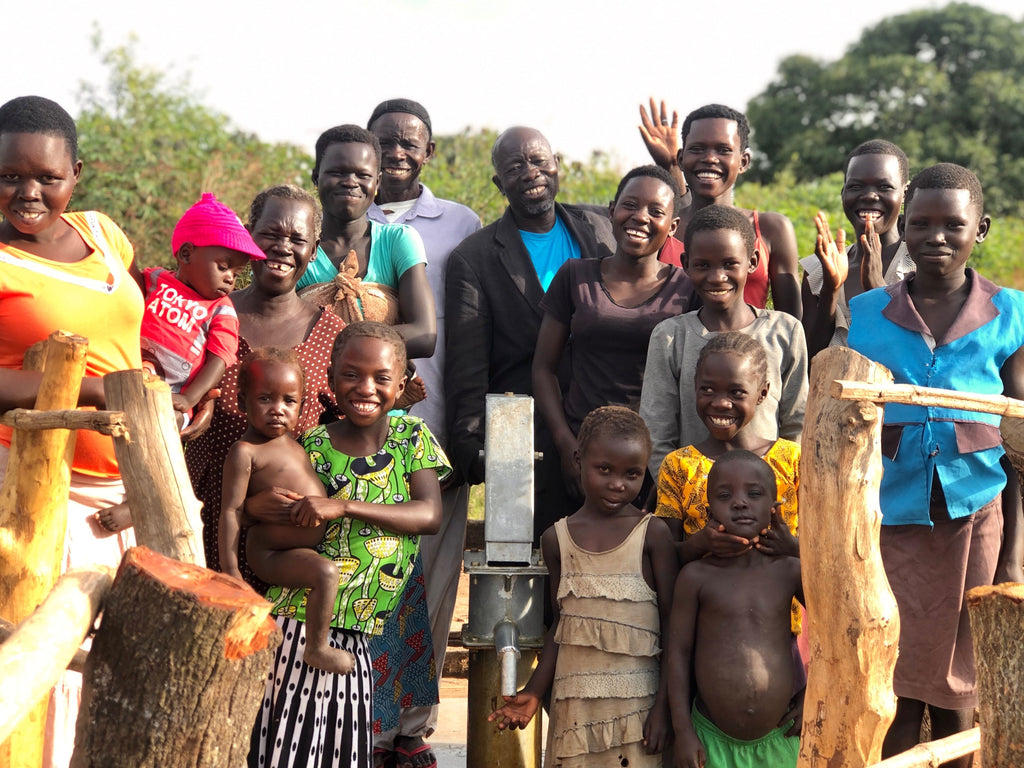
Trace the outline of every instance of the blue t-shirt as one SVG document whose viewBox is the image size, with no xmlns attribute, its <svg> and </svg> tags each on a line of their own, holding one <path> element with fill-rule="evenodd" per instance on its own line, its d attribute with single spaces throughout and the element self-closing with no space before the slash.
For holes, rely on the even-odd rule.
<svg viewBox="0 0 1024 768">
<path fill-rule="evenodd" d="M 538 233 L 519 231 L 522 240 L 530 256 L 542 287 L 546 291 L 559 268 L 569 259 L 581 257 L 580 247 L 560 217 L 556 216 L 555 223 L 551 230 L 545 233 Z"/>
</svg>

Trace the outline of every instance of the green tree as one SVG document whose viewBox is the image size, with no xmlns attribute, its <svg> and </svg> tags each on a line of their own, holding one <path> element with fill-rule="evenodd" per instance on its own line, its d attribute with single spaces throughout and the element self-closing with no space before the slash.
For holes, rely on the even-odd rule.
<svg viewBox="0 0 1024 768">
<path fill-rule="evenodd" d="M 288 182 L 308 185 L 312 160 L 304 150 L 293 145 L 264 143 L 255 135 L 240 130 L 224 115 L 202 104 L 191 92 L 188 80 L 169 81 L 164 74 L 138 65 L 133 43 L 103 51 L 98 33 L 94 35 L 94 48 L 108 70 L 108 82 L 101 87 L 82 82 L 79 94 L 80 111 L 76 119 L 84 168 L 73 205 L 79 209 L 96 209 L 108 214 L 125 230 L 134 245 L 140 266 L 171 265 L 171 231 L 180 216 L 205 191 L 213 192 L 244 219 L 251 199 L 265 186 Z"/>
<path fill-rule="evenodd" d="M 990 209 L 997 213 L 1022 212 L 1024 183 L 1024 22 L 965 3 L 953 3 L 942 9 L 917 11 L 887 19 L 866 30 L 839 60 L 825 63 L 802 56 L 787 57 L 779 66 L 776 79 L 747 106 L 754 133 L 756 156 L 752 178 L 767 182 L 787 168 L 797 181 L 812 179 L 842 168 L 845 154 L 858 143 L 878 136 L 894 141 L 908 153 L 915 168 L 940 161 L 958 162 L 977 172 L 985 187 Z"/>
</svg>

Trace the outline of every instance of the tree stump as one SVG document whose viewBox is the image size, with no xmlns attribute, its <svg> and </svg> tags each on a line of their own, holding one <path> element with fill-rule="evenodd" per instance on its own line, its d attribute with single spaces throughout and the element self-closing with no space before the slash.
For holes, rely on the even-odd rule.
<svg viewBox="0 0 1024 768">
<path fill-rule="evenodd" d="M 168 387 L 163 381 L 146 375 L 141 369 L 108 373 L 104 378 L 104 387 L 108 408 L 124 412 L 130 435 L 113 438 L 115 450 L 138 543 L 172 558 L 199 565 L 206 565 L 201 536 L 200 502 L 195 497 L 185 463 Z"/>
<path fill-rule="evenodd" d="M 800 551 L 809 628 L 810 661 L 799 762 L 801 768 L 862 768 L 880 760 L 882 742 L 896 710 L 892 684 L 899 634 L 898 610 L 886 578 L 879 551 L 882 410 L 870 402 L 833 400 L 828 393 L 833 379 L 891 383 L 892 378 L 887 370 L 848 348 L 828 348 L 813 359 L 801 454 L 799 499 Z"/>
<path fill-rule="evenodd" d="M 1024 618 L 1024 584 L 1006 584 L 974 588 L 968 592 L 967 599 L 977 671 L 981 736 L 981 768 L 999 768 L 1024 765 Z"/>
<path fill-rule="evenodd" d="M 77 768 L 189 768 L 244 765 L 266 681 L 281 634 L 269 614 L 270 604 L 239 580 L 163 556 L 141 546 L 127 551 L 105 605 L 102 620 L 87 661 L 72 767 Z"/>
<path fill-rule="evenodd" d="M 75 442 L 74 433 L 66 429 L 26 432 L 14 429 L 7 470 L 0 494 L 0 616 L 13 623 L 20 623 L 29 616 L 44 599 L 56 582 L 61 570 L 67 520 L 67 504 L 71 465 Z M 76 406 L 86 363 L 87 339 L 57 330 L 43 345 L 26 353 L 24 369 L 44 371 L 35 405 L 38 410 L 70 409 Z M 17 729 L 0 746 L 0 768 L 37 768 L 41 763 L 47 702 L 44 696 L 25 716 Z"/>
</svg>

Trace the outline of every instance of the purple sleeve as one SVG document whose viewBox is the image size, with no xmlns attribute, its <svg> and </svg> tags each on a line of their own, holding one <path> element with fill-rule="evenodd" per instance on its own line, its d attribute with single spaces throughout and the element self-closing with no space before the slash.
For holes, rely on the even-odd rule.
<svg viewBox="0 0 1024 768">
<path fill-rule="evenodd" d="M 570 326 L 575 306 L 573 299 L 573 293 L 578 279 L 572 264 L 577 259 L 570 259 L 561 266 L 553 277 L 548 289 L 540 303 L 540 307 L 543 312 L 550 315 L 556 320 L 566 326 Z"/>
</svg>

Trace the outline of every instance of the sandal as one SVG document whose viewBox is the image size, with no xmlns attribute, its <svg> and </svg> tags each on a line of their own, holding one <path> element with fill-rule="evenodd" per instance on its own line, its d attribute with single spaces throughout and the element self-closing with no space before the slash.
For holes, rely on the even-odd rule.
<svg viewBox="0 0 1024 768">
<path fill-rule="evenodd" d="M 391 750 L 383 748 L 375 748 L 373 751 L 373 764 L 374 768 L 396 768 L 396 758 L 395 753 Z"/>
<path fill-rule="evenodd" d="M 437 768 L 437 761 L 430 745 L 418 737 L 406 737 L 408 741 L 420 740 L 420 745 L 411 750 L 395 745 L 394 750 L 396 757 L 396 764 L 397 768 Z M 417 761 L 413 758 L 426 753 L 425 757 L 429 756 L 429 762 Z"/>
</svg>

